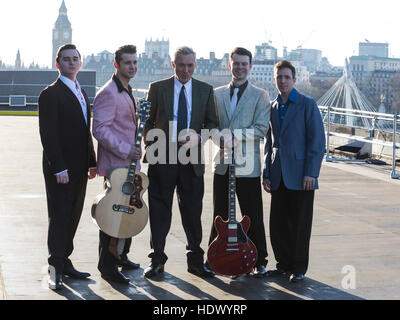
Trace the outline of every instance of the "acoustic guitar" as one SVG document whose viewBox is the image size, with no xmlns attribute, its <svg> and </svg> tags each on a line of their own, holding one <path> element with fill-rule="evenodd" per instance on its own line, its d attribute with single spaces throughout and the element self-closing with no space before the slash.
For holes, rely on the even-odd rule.
<svg viewBox="0 0 400 320">
<path fill-rule="evenodd" d="M 214 224 L 218 235 L 210 245 L 207 254 L 208 262 L 212 270 L 220 274 L 230 276 L 237 276 L 248 273 L 252 270 L 257 260 L 257 250 L 253 242 L 248 238 L 247 233 L 250 226 L 250 218 L 245 215 L 239 223 L 236 219 L 236 203 L 235 199 L 236 183 L 234 153 L 232 149 L 232 164 L 229 165 L 229 190 L 228 194 L 229 204 L 229 217 L 226 222 L 219 215 L 215 219 Z"/>
<path fill-rule="evenodd" d="M 147 176 L 143 173 L 136 170 L 137 161 L 132 161 L 129 168 L 118 168 L 113 170 L 107 183 L 107 187 L 105 191 L 97 196 L 92 205 L 91 211 L 93 220 L 102 231 L 113 237 L 122 239 L 129 238 L 138 234 L 143 230 L 147 223 L 148 219 L 148 209 L 142 197 L 149 184 Z M 145 124 L 149 116 L 150 104 L 147 100 L 142 99 L 139 104 L 137 113 L 137 117 L 140 121 L 139 127 L 135 139 L 135 147 L 140 148 Z"/>
</svg>

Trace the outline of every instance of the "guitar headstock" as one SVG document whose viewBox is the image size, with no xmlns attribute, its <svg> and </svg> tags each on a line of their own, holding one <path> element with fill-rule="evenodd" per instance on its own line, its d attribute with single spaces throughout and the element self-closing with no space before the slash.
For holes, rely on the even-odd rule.
<svg viewBox="0 0 400 320">
<path fill-rule="evenodd" d="M 144 99 L 140 99 L 139 102 L 139 104 L 137 108 L 137 117 L 140 121 L 141 122 L 146 122 L 149 116 L 150 110 L 151 105 L 150 102 Z"/>
</svg>

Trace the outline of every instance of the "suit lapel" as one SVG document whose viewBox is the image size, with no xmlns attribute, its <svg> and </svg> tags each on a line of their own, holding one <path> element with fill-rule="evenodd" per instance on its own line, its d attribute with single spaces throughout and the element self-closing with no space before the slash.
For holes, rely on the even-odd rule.
<svg viewBox="0 0 400 320">
<path fill-rule="evenodd" d="M 280 127 L 279 108 L 279 103 L 276 101 L 274 101 L 272 105 L 271 112 L 271 122 L 273 125 L 273 127 L 277 129 L 276 133 L 279 137 L 281 129 Z"/>
<path fill-rule="evenodd" d="M 231 107 L 230 102 L 231 104 L 230 93 L 230 87 L 231 86 L 227 85 L 224 90 L 223 93 L 223 102 L 225 110 L 227 115 L 227 119 L 231 120 Z"/>
<path fill-rule="evenodd" d="M 232 118 L 233 119 L 239 115 L 241 110 L 243 106 L 245 106 L 248 100 L 251 96 L 251 89 L 252 91 L 251 85 L 249 82 L 241 97 L 238 103 L 237 104 L 233 115 Z"/>
<path fill-rule="evenodd" d="M 284 131 L 288 125 L 292 122 L 296 115 L 299 110 L 299 106 L 298 108 L 299 102 L 299 95 L 296 95 L 296 103 L 291 103 L 288 107 L 288 109 L 283 120 L 281 130 Z"/>
<path fill-rule="evenodd" d="M 82 93 L 84 97 L 86 104 L 87 108 L 86 106 L 87 116 L 87 124 L 88 128 L 90 128 L 91 112 L 90 103 L 87 95 L 83 88 L 81 88 Z"/>
<path fill-rule="evenodd" d="M 132 117 L 133 121 L 136 125 L 137 121 L 136 123 L 136 113 L 134 109 L 134 105 L 132 100 L 131 99 L 129 95 L 125 94 L 124 95 L 123 92 L 119 94 L 122 94 L 122 95 L 126 101 L 126 102 L 130 108 L 130 109 L 132 113 Z"/>
<path fill-rule="evenodd" d="M 192 78 L 192 106 L 191 115 L 190 128 L 192 129 L 196 127 L 195 122 L 200 120 L 201 119 L 200 114 L 200 109 L 201 89 L 198 83 L 195 79 Z"/>
<path fill-rule="evenodd" d="M 81 104 L 73 92 L 72 92 L 59 78 L 57 82 L 60 88 L 65 94 L 66 96 L 74 107 L 76 112 L 79 112 L 80 116 L 81 114 L 81 119 L 86 127 L 86 124 L 82 110 Z M 88 107 L 88 102 L 87 105 Z"/>
<path fill-rule="evenodd" d="M 171 77 L 166 83 L 165 90 L 162 91 L 164 103 L 165 110 L 169 121 L 173 121 L 173 117 L 174 97 L 174 77 Z"/>
</svg>

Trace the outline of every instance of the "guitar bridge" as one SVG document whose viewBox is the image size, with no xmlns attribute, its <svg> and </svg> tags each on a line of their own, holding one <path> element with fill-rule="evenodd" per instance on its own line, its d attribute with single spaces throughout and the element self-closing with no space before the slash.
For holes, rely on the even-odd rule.
<svg viewBox="0 0 400 320">
<path fill-rule="evenodd" d="M 118 205 L 114 204 L 112 208 L 115 212 L 131 214 L 134 214 L 135 211 L 134 208 L 127 206 L 122 205 Z"/>
</svg>

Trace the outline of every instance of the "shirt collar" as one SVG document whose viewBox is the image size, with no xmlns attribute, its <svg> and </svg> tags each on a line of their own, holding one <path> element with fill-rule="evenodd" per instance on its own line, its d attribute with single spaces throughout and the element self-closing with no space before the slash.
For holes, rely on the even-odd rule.
<svg viewBox="0 0 400 320">
<path fill-rule="evenodd" d="M 59 78 L 61 81 L 71 89 L 73 89 L 75 91 L 77 86 L 80 87 L 78 80 L 75 81 L 75 82 L 68 78 L 62 75 L 60 75 Z"/>
<path fill-rule="evenodd" d="M 181 83 L 175 75 L 174 77 L 174 84 L 176 88 L 180 91 L 183 85 L 184 87 L 185 85 L 185 90 L 187 91 L 191 89 L 192 85 L 192 78 L 187 82 L 184 84 Z"/>
<path fill-rule="evenodd" d="M 248 80 L 245 80 L 247 81 L 238 87 L 235 87 L 233 83 L 233 81 L 231 81 L 229 85 L 231 93 L 232 94 L 235 88 L 238 88 L 240 93 L 242 93 L 246 88 L 248 84 Z"/>
<path fill-rule="evenodd" d="M 116 84 L 119 91 L 120 92 L 125 91 L 126 89 L 122 84 L 122 83 L 118 77 L 114 74 L 112 78 L 113 80 Z M 128 89 L 131 93 L 132 89 L 131 86 L 128 83 Z"/>
<path fill-rule="evenodd" d="M 295 103 L 296 103 L 297 90 L 294 88 L 293 88 L 289 96 L 288 101 L 289 103 L 289 101 Z M 280 105 L 283 105 L 283 103 L 280 95 L 278 95 L 277 100 Z"/>
</svg>

